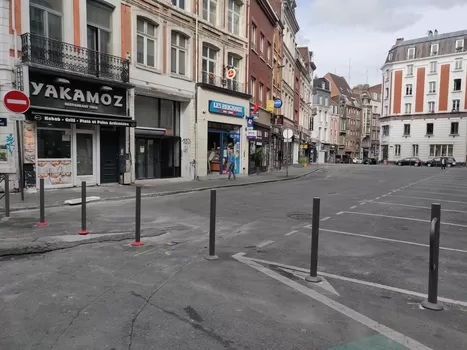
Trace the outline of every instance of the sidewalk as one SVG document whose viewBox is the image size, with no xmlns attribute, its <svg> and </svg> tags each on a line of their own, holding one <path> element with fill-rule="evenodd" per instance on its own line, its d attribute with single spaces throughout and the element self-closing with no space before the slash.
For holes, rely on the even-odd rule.
<svg viewBox="0 0 467 350">
<path fill-rule="evenodd" d="M 304 168 L 299 168 L 289 167 L 289 176 L 285 177 L 285 170 L 264 173 L 245 176 L 247 175 L 237 176 L 236 180 L 229 181 L 226 176 L 220 176 L 206 177 L 197 181 L 193 180 L 179 179 L 143 180 L 136 183 L 142 185 L 142 197 L 164 196 L 183 193 L 219 188 L 241 186 L 246 186 L 255 184 L 281 181 L 297 179 L 318 170 L 315 164 Z M 111 201 L 134 198 L 135 196 L 135 185 L 105 185 L 101 186 L 92 186 L 87 188 L 87 197 L 99 197 L 101 201 Z M 77 199 L 81 199 L 81 188 L 75 187 L 73 188 L 45 190 L 45 207 L 55 207 L 64 206 L 66 200 Z M 35 193 L 29 193 L 25 192 L 25 199 L 23 203 L 19 193 L 10 194 L 10 205 L 11 211 L 39 209 L 39 190 Z"/>
</svg>

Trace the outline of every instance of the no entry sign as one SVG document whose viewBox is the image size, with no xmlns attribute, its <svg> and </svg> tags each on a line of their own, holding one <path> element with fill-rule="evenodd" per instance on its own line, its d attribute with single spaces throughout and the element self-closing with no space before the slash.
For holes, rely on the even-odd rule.
<svg viewBox="0 0 467 350">
<path fill-rule="evenodd" d="M 16 113 L 20 113 L 20 114 L 24 113 L 29 109 L 30 105 L 30 101 L 27 95 L 21 91 L 15 90 L 11 90 L 5 94 L 3 102 L 6 108 L 11 112 Z"/>
</svg>

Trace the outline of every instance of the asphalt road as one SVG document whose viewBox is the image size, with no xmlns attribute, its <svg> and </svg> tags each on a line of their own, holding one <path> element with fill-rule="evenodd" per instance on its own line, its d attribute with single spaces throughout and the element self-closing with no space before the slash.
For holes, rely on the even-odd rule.
<svg viewBox="0 0 467 350">
<path fill-rule="evenodd" d="M 464 349 L 467 342 L 467 183 L 467 168 L 445 170 L 428 168 L 343 165 L 327 168 L 298 180 L 217 191 L 217 252 L 219 260 L 205 261 L 209 219 L 209 192 L 202 192 L 143 200 L 143 246 L 132 248 L 128 242 L 92 244 L 45 254 L 4 259 L 0 260 L 0 349 L 9 349 L 287 349 L 337 350 L 368 349 Z M 420 308 L 428 283 L 428 254 L 430 206 L 434 201 L 442 204 L 439 296 L 445 310 L 437 312 Z M 134 206 L 130 200 L 111 203 L 92 203 L 89 222 L 104 222 L 103 227 L 116 230 L 131 230 Z M 309 263 L 312 197 L 321 197 L 319 257 L 319 274 L 326 279 L 318 285 L 304 281 Z M 74 223 L 78 214 L 74 208 L 57 208 L 53 214 L 54 220 Z M 144 234 L 162 227 L 168 232 L 147 238 Z"/>
</svg>

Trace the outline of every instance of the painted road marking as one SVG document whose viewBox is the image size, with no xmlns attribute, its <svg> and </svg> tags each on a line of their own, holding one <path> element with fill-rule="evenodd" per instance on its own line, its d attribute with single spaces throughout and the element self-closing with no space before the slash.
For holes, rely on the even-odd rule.
<svg viewBox="0 0 467 350">
<path fill-rule="evenodd" d="M 256 260 L 243 257 L 244 253 L 238 253 L 233 256 L 237 261 L 241 262 L 262 273 L 288 286 L 342 314 L 350 318 L 355 321 L 360 323 L 394 341 L 412 350 L 430 350 L 432 349 L 392 329 L 381 324 L 358 312 L 338 302 L 300 284 L 274 271 L 269 269 L 262 265 L 255 263 Z"/>
<path fill-rule="evenodd" d="M 382 197 L 376 197 L 376 200 L 378 200 Z"/>
<path fill-rule="evenodd" d="M 262 242 L 256 246 L 259 248 L 262 248 L 272 243 L 274 243 L 274 241 L 269 240 L 267 241 Z"/>
<path fill-rule="evenodd" d="M 299 231 L 296 230 L 292 230 L 294 231 L 291 231 L 285 234 L 285 236 L 290 236 Z"/>
<path fill-rule="evenodd" d="M 140 252 L 134 255 L 134 257 L 141 256 L 139 255 L 147 254 L 159 249 L 161 247 L 158 247 L 154 248 Z"/>
<path fill-rule="evenodd" d="M 458 197 L 467 198 L 467 196 L 465 195 L 451 194 L 438 192 L 428 191 L 424 191 L 408 190 L 403 191 L 406 192 L 421 193 L 425 194 L 438 196 L 447 196 Z"/>
<path fill-rule="evenodd" d="M 336 215 L 340 215 L 344 213 L 345 212 L 341 211 L 337 213 L 336 214 Z"/>
<path fill-rule="evenodd" d="M 336 346 L 327 350 L 372 350 L 376 349 L 393 350 L 407 350 L 406 346 L 403 346 L 398 343 L 393 341 L 382 335 L 376 335 L 367 337 L 354 342 L 350 343 L 340 346 Z"/>
<path fill-rule="evenodd" d="M 320 228 L 320 231 L 328 232 L 333 233 L 344 235 L 353 236 L 357 237 L 368 238 L 376 240 L 398 243 L 411 245 L 423 247 L 429 247 L 429 245 L 428 244 L 424 244 L 408 241 L 394 239 L 382 237 L 363 234 L 360 234 L 342 231 L 336 230 L 326 229 Z M 441 250 L 451 251 L 454 252 L 467 253 L 467 250 L 458 249 L 445 247 L 440 247 Z"/>
<path fill-rule="evenodd" d="M 360 212 L 356 212 L 344 211 L 341 213 L 348 214 L 352 214 L 368 216 L 372 216 L 388 218 L 403 220 L 413 221 L 424 222 L 431 222 L 431 220 L 413 218 L 405 217 L 394 216 L 381 214 L 366 213 Z M 445 222 L 440 223 L 444 225 L 460 227 L 467 228 L 467 225 L 451 223 Z"/>
<path fill-rule="evenodd" d="M 325 217 L 323 218 L 319 221 L 323 221 L 321 222 L 326 221 L 332 218 L 330 217 Z"/>
<path fill-rule="evenodd" d="M 404 204 L 394 203 L 387 202 L 383 202 L 373 201 L 372 203 L 384 205 L 392 205 L 405 207 L 409 207 L 423 209 L 431 210 L 431 208 L 429 207 L 420 206 Z M 447 212 L 462 213 L 466 213 L 467 215 L 467 211 L 454 210 L 448 209 L 440 209 L 443 211 Z"/>
<path fill-rule="evenodd" d="M 358 207 L 357 206 L 354 206 L 350 207 L 350 209 L 354 209 Z"/>
<path fill-rule="evenodd" d="M 423 299 L 427 299 L 427 294 L 412 291 L 380 284 L 337 275 L 318 271 L 318 275 L 354 283 L 364 285 L 371 287 L 390 291 L 417 297 Z M 270 261 L 260 259 L 245 257 L 242 259 L 247 259 L 264 264 L 272 265 L 302 272 L 309 273 L 309 270 L 302 268 Z M 438 300 L 442 302 L 460 306 L 467 307 L 467 302 L 442 297 L 438 297 Z M 243 255 L 246 253 L 238 253 Z"/>
<path fill-rule="evenodd" d="M 340 295 L 328 281 L 324 278 L 322 278 L 322 281 L 317 283 L 313 283 L 313 286 L 317 286 L 335 295 L 340 297 Z M 288 273 L 292 274 L 298 278 L 305 280 L 306 276 L 310 275 L 308 274 L 310 273 L 305 273 L 289 269 L 283 268 L 280 269 Z"/>
<path fill-rule="evenodd" d="M 434 198 L 418 197 L 406 196 L 394 195 L 390 195 L 393 197 L 403 198 L 416 199 L 428 200 L 433 201 L 437 201 L 453 203 L 462 204 L 467 204 L 467 202 L 460 201 L 456 201 L 441 199 Z"/>
</svg>

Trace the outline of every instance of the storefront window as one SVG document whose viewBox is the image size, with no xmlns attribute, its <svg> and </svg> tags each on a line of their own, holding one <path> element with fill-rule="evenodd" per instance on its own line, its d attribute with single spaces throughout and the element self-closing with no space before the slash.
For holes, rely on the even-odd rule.
<svg viewBox="0 0 467 350">
<path fill-rule="evenodd" d="M 46 159 L 51 158 L 64 158 L 68 159 L 71 158 L 71 132 L 67 130 L 38 129 L 37 133 L 38 137 L 38 158 Z"/>
<path fill-rule="evenodd" d="M 148 127 L 159 128 L 159 99 L 145 96 L 136 96 L 135 101 L 135 116 L 138 126 L 144 127 Z"/>
<path fill-rule="evenodd" d="M 174 119 L 174 114 L 175 110 L 173 101 L 165 100 L 161 100 L 161 116 L 160 127 L 169 130 L 171 130 L 173 135 Z"/>
</svg>

